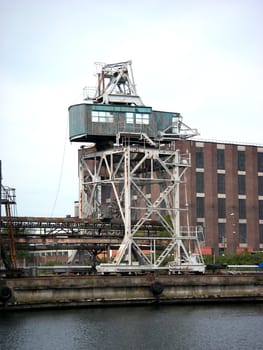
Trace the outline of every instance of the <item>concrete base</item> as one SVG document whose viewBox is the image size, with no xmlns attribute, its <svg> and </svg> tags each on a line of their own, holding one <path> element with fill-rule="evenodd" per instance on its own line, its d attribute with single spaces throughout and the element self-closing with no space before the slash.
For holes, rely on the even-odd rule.
<svg viewBox="0 0 263 350">
<path fill-rule="evenodd" d="M 209 275 L 163 275 L 155 276 L 152 274 L 140 276 L 62 276 L 31 278 L 9 279 L 0 281 L 0 309 L 12 310 L 16 309 L 49 308 L 53 307 L 58 308 L 64 307 L 118 305 L 128 304 L 167 303 L 219 302 L 234 301 L 263 301 L 263 274 L 258 273 L 253 275 L 223 275 L 219 274 Z M 8 287 L 12 293 L 10 298 L 6 290 L 1 300 L 1 287 L 4 292 L 3 287 Z"/>
</svg>

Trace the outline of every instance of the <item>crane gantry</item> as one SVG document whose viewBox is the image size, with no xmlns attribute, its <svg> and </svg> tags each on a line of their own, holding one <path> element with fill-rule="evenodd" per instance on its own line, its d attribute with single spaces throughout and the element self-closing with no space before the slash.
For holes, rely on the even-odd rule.
<svg viewBox="0 0 263 350">
<path fill-rule="evenodd" d="M 198 134 L 197 130 L 189 127 L 183 123 L 182 117 L 179 113 L 155 111 L 144 105 L 136 90 L 130 61 L 113 64 L 100 64 L 100 70 L 97 74 L 97 87 L 93 96 L 87 95 L 83 103 L 69 106 L 70 140 L 76 142 L 88 142 L 79 152 L 79 216 L 111 221 L 117 217 L 123 222 L 124 228 L 123 240 L 111 261 L 97 266 L 97 271 L 101 273 L 135 273 L 145 271 L 168 270 L 175 273 L 188 272 L 204 273 L 205 267 L 198 240 L 198 228 L 189 224 L 186 184 L 186 173 L 191 164 L 191 155 L 187 152 L 183 155 L 176 147 L 176 140 L 185 140 Z M 146 223 L 156 220 L 160 223 L 161 229 L 153 235 L 146 235 L 142 228 Z"/>
</svg>

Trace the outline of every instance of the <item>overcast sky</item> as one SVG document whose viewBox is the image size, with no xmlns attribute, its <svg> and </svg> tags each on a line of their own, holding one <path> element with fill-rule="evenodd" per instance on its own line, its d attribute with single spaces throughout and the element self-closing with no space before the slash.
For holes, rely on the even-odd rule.
<svg viewBox="0 0 263 350">
<path fill-rule="evenodd" d="M 77 145 L 68 142 L 68 106 L 81 101 L 83 87 L 95 85 L 95 62 L 114 63 L 131 59 L 138 92 L 145 105 L 161 110 L 179 112 L 183 115 L 185 123 L 199 130 L 200 138 L 263 144 L 263 0 L 135 0 L 131 1 L 111 0 L 0 0 L 0 74 L 1 78 L 0 93 L 0 158 L 2 162 L 3 184 L 17 189 L 17 214 L 21 216 L 58 216 L 73 215 L 73 202 L 78 199 Z"/>
</svg>

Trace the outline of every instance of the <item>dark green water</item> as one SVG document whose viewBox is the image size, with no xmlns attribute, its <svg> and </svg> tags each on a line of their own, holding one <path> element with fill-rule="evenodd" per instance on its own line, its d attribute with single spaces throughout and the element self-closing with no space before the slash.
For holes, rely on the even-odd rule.
<svg viewBox="0 0 263 350">
<path fill-rule="evenodd" d="M 0 313 L 0 350 L 43 350 L 52 349 L 56 350 L 123 349 L 181 349 L 201 350 L 212 349 L 245 350 L 249 349 L 258 350 L 263 349 L 263 304 L 241 304 L 237 305 L 223 305 L 155 306 L 108 308 L 77 309 L 71 310 L 35 311 Z"/>
</svg>

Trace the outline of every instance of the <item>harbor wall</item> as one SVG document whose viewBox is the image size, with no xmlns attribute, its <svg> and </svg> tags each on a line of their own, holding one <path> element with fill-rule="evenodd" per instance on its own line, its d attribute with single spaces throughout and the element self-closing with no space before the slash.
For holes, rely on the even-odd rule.
<svg viewBox="0 0 263 350">
<path fill-rule="evenodd" d="M 61 307 L 108 305 L 160 303 L 222 302 L 231 301 L 263 301 L 263 274 L 245 275 L 225 275 L 216 274 L 212 275 L 162 275 L 156 276 L 152 275 L 136 276 L 60 276 L 29 278 L 23 278 L 0 280 L 0 309 L 6 309 L 10 310 L 15 309 Z"/>
</svg>

